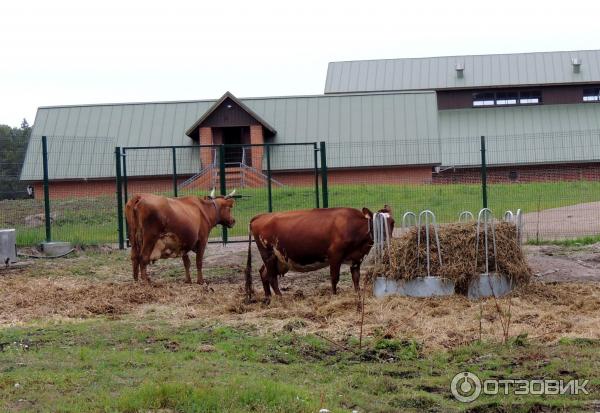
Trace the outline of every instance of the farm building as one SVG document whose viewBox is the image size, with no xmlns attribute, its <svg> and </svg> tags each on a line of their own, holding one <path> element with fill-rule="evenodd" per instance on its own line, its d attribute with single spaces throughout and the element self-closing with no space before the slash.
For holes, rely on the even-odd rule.
<svg viewBox="0 0 600 413">
<path fill-rule="evenodd" d="M 176 168 L 183 184 L 209 187 L 213 182 L 203 178 L 207 170 L 214 167 L 214 151 L 199 145 L 285 143 L 326 141 L 330 183 L 367 182 L 412 183 L 466 181 L 478 175 L 480 135 L 487 136 L 491 179 L 522 182 L 550 176 L 561 179 L 600 179 L 600 50 L 588 51 L 552 52 L 335 62 L 329 64 L 324 95 L 245 98 L 239 99 L 229 92 L 216 100 L 106 104 L 42 107 L 38 109 L 21 177 L 23 181 L 33 182 L 39 196 L 42 177 L 41 136 L 48 136 L 49 168 L 55 194 L 72 195 L 84 188 L 86 192 L 109 193 L 114 191 L 114 147 L 165 146 L 186 146 L 190 149 L 178 152 Z M 280 147 L 273 149 L 270 161 L 273 178 L 284 184 L 308 184 L 313 176 L 312 151 L 299 152 Z M 264 148 L 227 148 L 228 174 L 234 175 L 244 168 L 251 171 L 247 185 L 260 185 L 265 176 Z M 144 184 L 171 183 L 170 157 L 163 160 L 146 158 L 129 165 L 128 176 L 143 188 Z"/>
</svg>

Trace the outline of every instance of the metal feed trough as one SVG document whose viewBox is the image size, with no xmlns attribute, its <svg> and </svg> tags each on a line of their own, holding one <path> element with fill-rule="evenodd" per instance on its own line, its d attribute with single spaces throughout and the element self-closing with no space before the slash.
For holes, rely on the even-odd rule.
<svg viewBox="0 0 600 413">
<path fill-rule="evenodd" d="M 469 283 L 467 296 L 471 299 L 494 296 L 499 297 L 506 295 L 512 290 L 512 283 L 508 277 L 499 273 L 497 267 L 497 254 L 494 218 L 491 209 L 485 208 L 478 213 L 476 232 L 476 243 L 475 268 L 477 268 L 479 261 L 479 254 L 480 250 L 479 246 L 480 228 L 483 227 L 484 239 L 484 250 L 483 255 L 485 258 L 485 272 L 474 278 Z M 490 272 L 489 263 L 489 237 L 491 231 L 494 259 L 495 272 Z M 513 216 L 512 211 L 510 214 L 506 213 L 504 218 Z"/>
<path fill-rule="evenodd" d="M 441 247 L 439 241 L 438 228 L 434 213 L 428 209 L 419 213 L 417 224 L 418 229 L 417 238 L 417 247 L 418 267 L 420 262 L 420 254 L 421 232 L 422 224 L 425 227 L 426 259 L 427 274 L 415 278 L 410 280 L 401 280 L 397 281 L 386 277 L 377 277 L 374 284 L 374 294 L 377 298 L 392 294 L 396 294 L 415 297 L 421 297 L 444 296 L 454 294 L 455 289 L 455 285 L 453 281 L 439 277 L 431 276 L 431 244 L 430 227 L 433 227 L 440 265 L 442 265 Z M 402 225 L 405 229 L 409 217 L 415 217 L 415 213 L 407 213 L 403 215 Z"/>
</svg>

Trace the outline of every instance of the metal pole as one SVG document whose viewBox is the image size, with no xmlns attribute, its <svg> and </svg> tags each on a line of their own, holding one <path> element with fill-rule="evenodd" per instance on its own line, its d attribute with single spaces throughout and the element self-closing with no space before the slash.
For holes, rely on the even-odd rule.
<svg viewBox="0 0 600 413">
<path fill-rule="evenodd" d="M 42 144 L 43 166 L 43 178 L 44 202 L 45 222 L 46 242 L 51 242 L 51 225 L 49 189 L 48 159 L 47 140 L 47 136 L 42 136 Z"/>
<path fill-rule="evenodd" d="M 487 185 L 487 173 L 486 156 L 485 137 L 481 135 L 481 178 L 482 188 L 483 208 L 488 208 Z"/>
<path fill-rule="evenodd" d="M 128 185 L 127 164 L 127 160 L 126 149 L 122 147 L 122 183 L 124 190 L 123 189 L 124 197 L 124 203 L 125 205 L 128 201 Z"/>
<path fill-rule="evenodd" d="M 222 143 L 219 147 L 219 164 L 220 186 L 220 194 L 225 197 L 226 194 L 226 179 L 225 156 L 225 147 Z M 223 244 L 226 244 L 228 239 L 227 228 L 222 225 L 222 240 Z"/>
<path fill-rule="evenodd" d="M 328 174 L 326 157 L 326 153 L 325 142 L 321 141 L 320 144 L 321 166 L 322 193 L 323 199 L 323 203 L 322 201 L 323 208 L 328 208 Z"/>
<path fill-rule="evenodd" d="M 173 189 L 174 197 L 178 197 L 177 179 L 176 158 L 176 149 L 174 146 L 172 149 L 172 158 L 173 178 Z"/>
<path fill-rule="evenodd" d="M 122 191 L 121 168 L 121 148 L 116 146 L 115 150 L 116 172 L 116 186 L 117 208 L 118 230 L 118 239 L 119 249 L 124 249 L 124 242 L 123 219 L 123 204 Z"/>
<path fill-rule="evenodd" d="M 266 148 L 266 152 L 267 174 L 267 179 L 268 201 L 268 212 L 272 212 L 273 210 L 272 199 L 272 178 L 271 174 L 270 151 L 270 146 L 267 142 L 267 144 L 265 144 Z"/>
<path fill-rule="evenodd" d="M 315 185 L 316 207 L 316 208 L 320 208 L 319 191 L 319 181 L 318 160 L 318 154 L 319 150 L 316 141 L 314 144 L 313 142 L 314 161 L 314 165 Z"/>
</svg>

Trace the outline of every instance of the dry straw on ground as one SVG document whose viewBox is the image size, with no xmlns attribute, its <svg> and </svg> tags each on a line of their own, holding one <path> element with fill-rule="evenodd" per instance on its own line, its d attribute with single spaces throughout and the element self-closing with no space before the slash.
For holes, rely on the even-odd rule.
<svg viewBox="0 0 600 413">
<path fill-rule="evenodd" d="M 430 226 L 430 275 L 453 279 L 459 286 L 464 285 L 474 276 L 485 272 L 484 239 L 485 239 L 483 227 L 479 227 L 479 248 L 476 248 L 477 234 L 477 223 L 454 223 L 439 225 L 439 237 L 442 260 L 441 267 L 439 262 L 437 246 L 435 242 L 434 227 Z M 417 239 L 418 231 L 415 226 L 398 238 L 394 238 L 391 242 L 390 250 L 378 265 L 368 272 L 370 276 L 385 276 L 395 279 L 409 279 L 421 276 L 427 275 L 426 258 L 425 226 L 420 228 L 420 246 L 417 250 Z M 516 228 L 514 224 L 506 222 L 495 223 L 496 251 L 497 258 L 494 254 L 492 233 L 490 228 L 488 232 L 489 271 L 496 271 L 496 265 L 499 273 L 506 275 L 517 283 L 527 282 L 531 276 L 531 271 L 526 262 L 521 248 L 517 240 Z"/>
</svg>

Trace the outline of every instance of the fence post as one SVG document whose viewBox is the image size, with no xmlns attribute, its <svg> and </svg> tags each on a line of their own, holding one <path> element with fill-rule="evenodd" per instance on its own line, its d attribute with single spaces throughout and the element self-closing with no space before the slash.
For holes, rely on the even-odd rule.
<svg viewBox="0 0 600 413">
<path fill-rule="evenodd" d="M 266 148 L 266 152 L 267 174 L 267 179 L 268 201 L 268 212 L 272 212 L 273 210 L 272 197 L 272 176 L 271 172 L 270 153 L 270 144 L 266 143 L 268 144 L 265 144 Z"/>
<path fill-rule="evenodd" d="M 176 148 L 172 146 L 172 158 L 173 178 L 173 187 L 174 197 L 178 197 L 177 179 L 176 158 Z"/>
<path fill-rule="evenodd" d="M 222 143 L 219 147 L 219 158 L 220 194 L 225 197 L 226 194 L 226 179 L 225 156 L 225 147 Z M 222 240 L 223 244 L 226 244 L 228 239 L 227 228 L 222 225 Z"/>
<path fill-rule="evenodd" d="M 123 191 L 123 202 L 125 205 L 128 201 L 128 186 L 127 163 L 127 157 L 126 148 L 121 148 L 122 156 L 122 169 L 121 171 Z"/>
<path fill-rule="evenodd" d="M 318 154 L 319 150 L 316 142 L 313 143 L 314 161 L 314 165 L 315 185 L 316 207 L 317 208 L 321 207 L 320 206 L 319 193 L 319 181 L 318 160 Z"/>
<path fill-rule="evenodd" d="M 47 137 L 42 135 L 42 144 L 43 166 L 43 180 L 44 202 L 45 224 L 46 242 L 51 242 L 52 239 L 51 234 L 51 220 L 50 209 L 49 186 L 48 159 Z"/>
<path fill-rule="evenodd" d="M 328 208 L 328 171 L 326 157 L 326 151 L 325 142 L 321 140 L 320 144 L 321 166 L 322 193 L 323 199 L 323 203 L 322 201 L 323 208 Z"/>
<path fill-rule="evenodd" d="M 482 190 L 483 208 L 488 208 L 487 185 L 487 171 L 486 156 L 485 137 L 481 135 L 481 176 Z"/>
<path fill-rule="evenodd" d="M 118 230 L 118 239 L 119 249 L 124 249 L 124 242 L 123 219 L 123 204 L 122 191 L 121 168 L 121 147 L 115 147 L 116 176 L 116 186 L 117 208 Z"/>
</svg>

